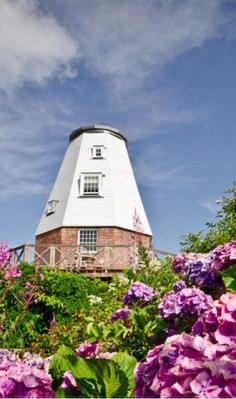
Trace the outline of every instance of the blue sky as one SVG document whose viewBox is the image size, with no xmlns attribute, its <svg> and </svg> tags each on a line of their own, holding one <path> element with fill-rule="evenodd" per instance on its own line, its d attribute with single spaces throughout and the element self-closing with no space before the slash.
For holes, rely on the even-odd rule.
<svg viewBox="0 0 236 399">
<path fill-rule="evenodd" d="M 13 245 L 34 241 L 34 233 L 68 143 L 68 137 L 73 129 L 88 124 L 108 124 L 121 130 L 129 138 L 129 152 L 145 207 L 153 231 L 155 248 L 178 251 L 180 238 L 184 233 L 203 229 L 206 221 L 214 220 L 215 202 L 235 178 L 236 62 L 236 2 L 215 0 L 178 0 L 174 1 L 162 0 L 59 0 L 25 1 L 1 0 L 0 24 L 1 28 L 0 43 L 0 152 L 0 239 L 6 240 Z"/>
</svg>

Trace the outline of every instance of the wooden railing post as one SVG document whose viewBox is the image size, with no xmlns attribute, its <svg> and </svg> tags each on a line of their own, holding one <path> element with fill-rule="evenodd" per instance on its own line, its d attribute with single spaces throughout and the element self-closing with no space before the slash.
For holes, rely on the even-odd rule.
<svg viewBox="0 0 236 399">
<path fill-rule="evenodd" d="M 50 266 L 54 266 L 55 264 L 55 251 L 56 253 L 55 248 L 56 250 L 55 246 L 51 246 L 50 249 L 49 258 L 49 262 Z"/>
<path fill-rule="evenodd" d="M 109 246 L 106 246 L 105 249 L 105 263 L 104 261 L 105 270 L 107 271 L 109 270 L 110 262 L 110 250 Z"/>
<path fill-rule="evenodd" d="M 28 257 L 29 253 L 29 249 L 27 244 L 25 244 L 23 248 L 23 262 L 25 263 L 29 263 L 29 255 Z"/>
</svg>

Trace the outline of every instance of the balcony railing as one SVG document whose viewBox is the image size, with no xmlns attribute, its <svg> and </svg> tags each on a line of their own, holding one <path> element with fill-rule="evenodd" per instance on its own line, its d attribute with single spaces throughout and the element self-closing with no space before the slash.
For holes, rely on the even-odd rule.
<svg viewBox="0 0 236 399">
<path fill-rule="evenodd" d="M 110 276 L 123 270 L 129 267 L 135 269 L 139 266 L 140 258 L 137 244 L 136 243 L 130 246 L 112 245 L 114 246 L 104 245 L 97 245 L 95 251 L 90 251 L 92 245 L 77 245 L 49 244 L 45 245 L 41 244 L 36 246 L 33 244 L 25 244 L 11 249 L 12 254 L 11 261 L 12 264 L 16 264 L 24 262 L 34 265 L 53 269 L 57 268 L 63 270 L 73 271 L 87 275 L 96 276 Z M 175 256 L 171 252 L 149 249 L 151 259 L 158 259 L 164 256 Z"/>
</svg>

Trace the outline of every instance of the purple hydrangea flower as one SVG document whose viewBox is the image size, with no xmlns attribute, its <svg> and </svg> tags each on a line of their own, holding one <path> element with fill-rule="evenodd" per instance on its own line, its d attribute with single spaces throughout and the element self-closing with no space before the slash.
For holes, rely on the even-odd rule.
<svg viewBox="0 0 236 399">
<path fill-rule="evenodd" d="M 117 310 L 116 310 L 113 314 L 111 318 L 111 321 L 114 322 L 117 320 L 121 319 L 122 320 L 127 324 L 130 312 L 130 309 L 126 308 L 121 308 Z"/>
<path fill-rule="evenodd" d="M 213 269 L 217 270 L 221 270 L 226 268 L 234 264 L 236 264 L 236 241 L 232 241 L 232 242 L 216 247 L 212 252 L 212 257 L 213 257 L 212 261 L 212 265 Z"/>
<path fill-rule="evenodd" d="M 236 344 L 236 294 L 228 293 L 222 295 L 220 299 L 214 302 L 214 306 L 200 317 L 194 325 L 192 331 L 194 335 L 199 335 L 206 336 L 212 341 L 220 344 L 229 345 Z"/>
<path fill-rule="evenodd" d="M 182 280 L 181 280 L 177 281 L 177 282 L 173 284 L 173 291 L 176 293 L 180 291 L 184 288 L 186 288 L 186 285 L 184 281 Z"/>
<path fill-rule="evenodd" d="M 117 353 L 115 352 L 103 352 L 102 347 L 103 346 L 99 343 L 91 343 L 85 342 L 79 346 L 76 350 L 76 354 L 80 357 L 90 359 L 90 358 L 105 359 L 110 359 Z"/>
<path fill-rule="evenodd" d="M 183 334 L 174 336 L 167 339 L 164 345 L 157 346 L 148 353 L 145 361 L 138 364 L 135 370 L 135 396 L 145 398 L 157 397 L 164 398 L 190 397 L 195 398 L 204 397 L 208 398 L 215 397 L 235 397 L 236 391 L 236 346 L 227 347 L 209 342 L 207 338 L 193 337 L 184 333 Z"/>
<path fill-rule="evenodd" d="M 166 294 L 161 302 L 158 307 L 160 311 L 160 315 L 165 319 L 169 319 L 186 316 L 199 316 L 213 305 L 213 300 L 211 296 L 207 295 L 202 291 L 196 288 L 185 288 L 178 292 Z"/>
<path fill-rule="evenodd" d="M 131 285 L 128 290 L 128 291 L 124 297 L 124 303 L 129 306 L 131 306 L 136 303 L 141 306 L 143 306 L 148 303 L 155 297 L 157 296 L 157 292 L 152 288 L 140 282 L 137 281 Z"/>
<path fill-rule="evenodd" d="M 79 346 L 76 350 L 76 354 L 80 357 L 87 358 L 93 358 L 97 356 L 101 350 L 101 344 L 97 343 L 93 343 L 85 342 Z"/>
<path fill-rule="evenodd" d="M 52 382 L 52 378 L 48 373 L 44 364 L 43 359 L 37 356 L 37 362 L 33 362 L 34 355 L 27 354 L 23 360 L 20 360 L 16 354 L 9 351 L 0 350 L 0 397 L 29 398 L 50 398 L 55 396 L 51 386 Z"/>
<path fill-rule="evenodd" d="M 183 253 L 176 255 L 173 259 L 173 261 L 172 265 L 173 269 L 176 273 L 181 273 L 188 258 L 189 254 Z"/>
</svg>

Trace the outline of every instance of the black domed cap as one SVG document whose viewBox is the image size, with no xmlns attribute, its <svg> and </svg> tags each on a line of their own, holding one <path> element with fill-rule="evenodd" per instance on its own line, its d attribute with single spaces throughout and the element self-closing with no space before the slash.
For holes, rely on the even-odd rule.
<svg viewBox="0 0 236 399">
<path fill-rule="evenodd" d="M 69 137 L 69 142 L 71 142 L 76 138 L 84 133 L 105 133 L 107 132 L 120 139 L 125 141 L 126 145 L 128 144 L 127 138 L 122 134 L 121 134 L 119 130 L 109 126 L 103 125 L 91 125 L 87 126 L 81 127 L 73 131 Z"/>
</svg>

